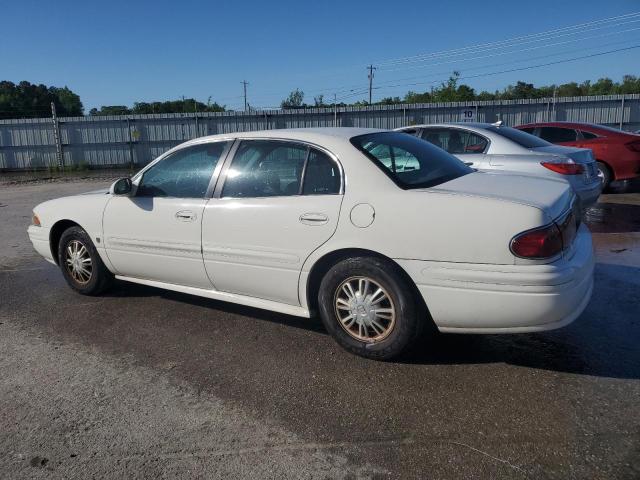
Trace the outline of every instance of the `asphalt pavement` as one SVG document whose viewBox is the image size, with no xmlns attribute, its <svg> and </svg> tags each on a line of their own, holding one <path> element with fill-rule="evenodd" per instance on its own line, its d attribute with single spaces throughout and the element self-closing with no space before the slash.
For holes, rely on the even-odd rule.
<svg viewBox="0 0 640 480">
<path fill-rule="evenodd" d="M 367 360 L 346 353 L 327 335 L 318 319 L 303 319 L 122 282 L 103 297 L 83 297 L 69 290 L 57 268 L 35 255 L 26 235 L 32 206 L 47 199 L 92 190 L 109 184 L 103 180 L 0 185 L 0 478 L 429 478 L 603 478 L 640 479 L 640 194 L 638 189 L 606 195 L 587 218 L 594 234 L 597 258 L 594 296 L 583 315 L 566 329 L 536 334 L 506 335 L 437 335 L 403 360 L 385 363 Z"/>
</svg>

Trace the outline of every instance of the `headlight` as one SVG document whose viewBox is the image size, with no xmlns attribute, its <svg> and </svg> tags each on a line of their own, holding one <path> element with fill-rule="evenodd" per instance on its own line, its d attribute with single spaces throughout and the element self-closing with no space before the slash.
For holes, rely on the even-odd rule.
<svg viewBox="0 0 640 480">
<path fill-rule="evenodd" d="M 33 213 L 32 216 L 32 225 L 37 226 L 41 226 L 41 223 L 39 218 L 37 214 Z"/>
</svg>

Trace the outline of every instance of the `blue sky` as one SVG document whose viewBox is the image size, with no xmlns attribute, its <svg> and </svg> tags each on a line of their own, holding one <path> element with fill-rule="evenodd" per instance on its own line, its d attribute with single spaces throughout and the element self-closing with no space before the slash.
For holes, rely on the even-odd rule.
<svg viewBox="0 0 640 480">
<path fill-rule="evenodd" d="M 248 80 L 249 104 L 258 107 L 276 106 L 294 87 L 302 89 L 308 102 L 321 92 L 329 100 L 335 91 L 345 102 L 367 98 L 367 63 L 379 65 L 374 81 L 374 99 L 403 94 L 408 90 L 424 91 L 456 69 L 465 77 L 500 71 L 640 45 L 640 16 L 503 45 L 417 58 L 410 57 L 510 39 L 640 11 L 639 0 L 580 1 L 566 0 L 524 2 L 487 0 L 402 2 L 378 1 L 188 1 L 28 1 L 4 2 L 1 11 L 0 80 L 24 81 L 69 87 L 81 96 L 86 111 L 93 107 L 190 97 L 206 102 L 208 97 L 230 108 L 242 108 L 242 79 Z M 624 73 L 640 74 L 640 48 L 566 63 L 522 71 L 465 79 L 476 90 L 501 88 L 520 79 L 541 85 L 608 76 L 619 80 Z"/>
</svg>

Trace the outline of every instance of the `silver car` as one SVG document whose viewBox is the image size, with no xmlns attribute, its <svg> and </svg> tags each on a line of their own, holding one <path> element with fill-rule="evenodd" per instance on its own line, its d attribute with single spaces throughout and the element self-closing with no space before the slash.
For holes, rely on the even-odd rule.
<svg viewBox="0 0 640 480">
<path fill-rule="evenodd" d="M 482 123 L 449 123 L 412 126 L 396 129 L 422 138 L 454 155 L 468 165 L 479 170 L 501 170 L 523 174 L 551 178 L 563 179 L 571 185 L 579 199 L 581 208 L 585 209 L 596 203 L 603 187 L 597 173 L 597 166 L 591 150 L 554 145 L 537 137 L 516 129 L 504 126 L 499 122 L 494 124 Z"/>
</svg>

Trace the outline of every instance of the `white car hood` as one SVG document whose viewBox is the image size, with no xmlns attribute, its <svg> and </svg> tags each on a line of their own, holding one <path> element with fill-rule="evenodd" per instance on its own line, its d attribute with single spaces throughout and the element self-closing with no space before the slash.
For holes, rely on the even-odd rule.
<svg viewBox="0 0 640 480">
<path fill-rule="evenodd" d="M 571 206 L 574 196 L 571 188 L 566 181 L 501 172 L 475 172 L 458 178 L 428 190 L 497 199 L 536 207 L 544 212 L 552 219 L 556 219 Z"/>
</svg>

